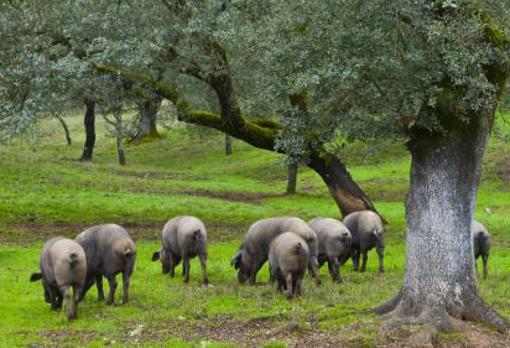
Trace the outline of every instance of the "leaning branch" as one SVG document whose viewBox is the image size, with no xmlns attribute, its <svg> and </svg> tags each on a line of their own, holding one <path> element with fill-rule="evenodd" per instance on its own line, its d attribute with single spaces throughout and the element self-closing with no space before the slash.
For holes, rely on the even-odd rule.
<svg viewBox="0 0 510 348">
<path fill-rule="evenodd" d="M 274 142 L 281 127 L 278 123 L 266 121 L 257 120 L 253 122 L 243 122 L 243 126 L 239 128 L 233 127 L 230 124 L 222 115 L 208 111 L 191 109 L 188 102 L 180 95 L 174 87 L 161 81 L 155 80 L 147 75 L 121 70 L 108 66 L 95 64 L 93 68 L 96 73 L 118 76 L 130 82 L 136 83 L 140 83 L 172 102 L 176 106 L 177 112 L 178 120 L 187 123 L 213 128 L 237 138 L 245 141 L 254 146 L 268 150 L 274 151 Z"/>
</svg>

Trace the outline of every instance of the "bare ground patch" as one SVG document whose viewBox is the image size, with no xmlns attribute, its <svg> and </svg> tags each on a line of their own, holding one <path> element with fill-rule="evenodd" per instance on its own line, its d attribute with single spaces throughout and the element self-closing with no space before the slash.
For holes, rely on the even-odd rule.
<svg viewBox="0 0 510 348">
<path fill-rule="evenodd" d="M 146 327 L 141 323 L 127 325 L 128 329 L 119 340 L 125 344 L 138 344 L 142 342 L 154 342 L 163 341 L 177 337 L 188 342 L 218 341 L 245 347 L 259 347 L 271 341 L 285 342 L 290 347 L 343 347 L 348 341 L 337 332 L 321 332 L 316 329 L 302 331 L 296 323 L 280 322 L 269 320 L 259 320 L 244 322 L 237 322 L 233 320 L 224 318 L 210 320 L 217 324 L 212 326 L 208 323 L 166 322 L 158 322 L 156 326 Z"/>
<path fill-rule="evenodd" d="M 270 198 L 285 197 L 287 193 L 247 192 L 231 192 L 223 191 L 201 190 L 191 190 L 155 188 L 140 182 L 136 184 L 130 184 L 130 186 L 122 189 L 126 191 L 136 193 L 144 193 L 160 195 L 185 195 L 197 197 L 203 197 L 250 204 L 261 204 L 264 199 Z M 116 193 L 107 193 L 104 195 L 113 195 Z"/>
<path fill-rule="evenodd" d="M 90 330 L 81 330 L 63 329 L 65 330 L 53 331 L 45 330 L 38 332 L 39 336 L 49 341 L 56 346 L 63 346 L 67 341 L 71 346 L 71 341 L 84 342 L 88 342 L 94 339 L 98 336 L 94 331 Z M 37 344 L 33 344 L 28 347 L 41 347 Z"/>
<path fill-rule="evenodd" d="M 201 343 L 205 341 L 217 341 L 245 347 L 259 347 L 272 341 L 277 342 L 283 342 L 289 347 L 385 347 L 390 348 L 413 347 L 413 341 L 409 339 L 409 332 L 405 331 L 391 335 L 383 331 L 378 331 L 379 322 L 366 323 L 360 322 L 345 325 L 329 331 L 323 331 L 318 328 L 318 320 L 312 315 L 306 323 L 283 319 L 278 321 L 275 317 L 243 321 L 237 321 L 228 316 L 218 316 L 205 321 L 191 322 L 175 319 L 150 321 L 152 322 L 132 321 L 122 324 L 123 331 L 107 335 L 98 333 L 92 330 L 77 330 L 67 329 L 51 331 L 47 330 L 39 331 L 38 335 L 56 346 L 71 345 L 75 342 L 87 342 L 101 337 L 105 345 L 119 343 L 123 345 L 137 345 L 148 343 L 164 342 L 175 338 L 192 343 Z M 468 331 L 442 334 L 433 337 L 429 344 L 417 346 L 421 347 L 444 348 L 475 348 L 510 347 L 510 334 L 501 334 L 479 325 L 471 324 Z M 374 334 L 365 340 L 358 334 L 361 329 L 369 327 Z M 39 346 L 37 342 L 33 346 Z"/>
<path fill-rule="evenodd" d="M 205 190 L 197 190 L 195 191 L 186 191 L 178 192 L 178 194 L 182 194 L 201 197 L 205 197 L 225 200 L 237 202 L 256 204 L 260 204 L 263 199 L 281 197 L 286 195 L 282 193 L 254 193 L 232 192 L 224 192 Z"/>
<path fill-rule="evenodd" d="M 370 346 L 394 348 L 411 347 L 413 343 L 404 337 L 389 336 L 379 333 L 366 342 L 355 333 L 365 324 L 356 323 L 340 327 L 336 330 L 324 331 L 318 329 L 316 320 L 312 317 L 309 322 L 309 328 L 304 328 L 298 323 L 292 321 L 260 320 L 241 322 L 226 318 L 211 319 L 210 323 L 166 322 L 158 322 L 156 326 L 146 327 L 140 323 L 127 325 L 127 332 L 118 340 L 125 344 L 134 344 L 163 341 L 177 337 L 188 342 L 218 341 L 245 347 L 259 347 L 272 341 L 277 342 L 283 342 L 289 347 L 361 347 Z M 510 347 L 510 334 L 503 335 L 483 327 L 473 325 L 471 331 L 445 336 L 435 336 L 427 347 L 442 348 L 469 348 Z"/>
<path fill-rule="evenodd" d="M 82 223 L 65 222 L 61 223 L 23 223 L 11 224 L 0 228 L 0 243 L 4 244 L 25 245 L 32 244 L 56 236 L 62 236 L 70 238 L 74 238 L 80 232 L 96 224 L 94 223 Z M 247 230 L 249 223 L 245 224 L 218 222 L 205 222 L 211 239 L 217 241 L 229 241 L 235 239 L 241 238 Z M 134 240 L 160 240 L 161 231 L 166 221 L 159 222 L 140 222 L 136 223 L 130 222 L 119 222 L 118 224 L 126 228 Z"/>
<path fill-rule="evenodd" d="M 137 187 L 129 189 L 129 191 L 136 192 L 144 192 L 152 194 L 184 195 L 196 197 L 203 197 L 241 203 L 255 204 L 260 205 L 263 199 L 280 197 L 284 197 L 286 193 L 282 193 L 240 192 L 212 191 L 213 190 L 155 190 L 146 186 L 140 185 Z"/>
<path fill-rule="evenodd" d="M 117 169 L 112 169 L 109 171 L 113 174 L 126 177 L 132 177 L 144 179 L 175 179 L 198 180 L 207 180 L 207 177 L 195 176 L 188 173 L 176 173 L 168 174 L 170 173 L 147 172 L 139 172 L 129 171 Z"/>
</svg>

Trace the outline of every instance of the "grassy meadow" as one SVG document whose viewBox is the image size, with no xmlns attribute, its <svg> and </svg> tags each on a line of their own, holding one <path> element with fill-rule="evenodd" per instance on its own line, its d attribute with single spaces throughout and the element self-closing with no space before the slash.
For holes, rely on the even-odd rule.
<svg viewBox="0 0 510 348">
<path fill-rule="evenodd" d="M 370 252 L 367 273 L 353 273 L 350 260 L 340 269 L 346 283 L 338 285 L 330 281 L 326 266 L 321 269 L 323 285 L 318 287 L 306 276 L 302 297 L 291 301 L 284 300 L 269 283 L 267 266 L 258 275 L 258 284 L 252 287 L 237 284 L 236 275 L 229 262 L 249 225 L 260 218 L 291 214 L 307 219 L 319 216 L 339 217 L 338 210 L 318 175 L 305 168 L 300 168 L 297 195 L 285 196 L 286 174 L 280 155 L 254 148 L 234 140 L 234 155 L 226 157 L 223 150 L 223 136 L 218 134 L 201 137 L 179 125 L 164 131 L 162 139 L 138 145 L 126 145 L 127 166 L 117 165 L 114 139 L 108 136 L 99 116 L 97 122 L 98 133 L 93 163 L 78 162 L 84 139 L 81 115 L 66 115 L 73 142 L 71 146 L 66 145 L 64 134 L 56 120 L 48 120 L 39 125 L 40 140 L 31 144 L 24 138 L 0 149 L 0 346 L 119 346 L 143 344 L 149 346 L 195 347 L 264 346 L 270 347 L 301 346 L 370 346 L 398 344 L 398 337 L 389 337 L 379 333 L 381 319 L 366 310 L 395 294 L 402 280 L 405 254 L 404 199 L 407 191 L 410 158 L 402 144 L 384 143 L 377 152 L 371 153 L 361 144 L 347 144 L 340 154 L 354 178 L 373 200 L 377 208 L 387 220 L 386 274 L 378 275 L 375 251 Z M 53 312 L 44 301 L 41 284 L 28 282 L 30 274 L 38 269 L 38 258 L 44 240 L 51 236 L 61 235 L 73 237 L 88 226 L 106 222 L 120 223 L 129 230 L 138 246 L 137 264 L 131 281 L 130 302 L 126 305 L 120 305 L 121 285 L 117 293 L 117 305 L 110 307 L 98 302 L 96 290 L 92 288 L 78 308 L 78 319 L 69 323 L 61 312 Z M 475 217 L 485 224 L 493 235 L 488 280 L 480 280 L 480 291 L 487 302 L 509 319 L 510 311 L 510 146 L 493 136 L 486 154 Z M 175 278 L 163 275 L 160 264 L 149 261 L 153 251 L 159 248 L 160 231 L 166 221 L 177 214 L 195 215 L 205 222 L 209 235 L 209 287 L 200 287 L 199 260 L 192 260 L 190 284 L 183 285 L 180 266 Z M 443 334 L 435 340 L 438 345 L 469 346 L 477 339 L 459 334 Z M 510 337 L 494 333 L 489 328 L 478 326 L 476 332 L 483 336 L 486 344 L 510 344 Z"/>
</svg>

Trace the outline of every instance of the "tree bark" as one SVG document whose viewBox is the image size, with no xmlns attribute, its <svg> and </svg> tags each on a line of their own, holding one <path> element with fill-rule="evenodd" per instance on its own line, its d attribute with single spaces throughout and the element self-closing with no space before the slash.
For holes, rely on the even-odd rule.
<svg viewBox="0 0 510 348">
<path fill-rule="evenodd" d="M 296 161 L 291 161 L 288 166 L 288 178 L 287 189 L 286 193 L 291 195 L 296 193 L 297 182 L 298 168 L 298 162 Z"/>
<path fill-rule="evenodd" d="M 96 138 L 95 129 L 95 107 L 96 103 L 94 99 L 90 98 L 84 98 L 84 102 L 86 106 L 86 111 L 84 119 L 84 124 L 85 128 L 86 138 L 81 158 L 79 159 L 82 161 L 88 161 L 92 160 L 93 152 Z"/>
<path fill-rule="evenodd" d="M 56 117 L 62 126 L 64 130 L 66 139 L 68 145 L 72 145 L 72 139 L 71 139 L 69 130 L 65 121 L 60 115 L 56 115 L 55 117 Z"/>
<path fill-rule="evenodd" d="M 228 156 L 232 155 L 233 151 L 232 146 L 233 140 L 231 136 L 227 134 L 225 134 L 225 155 Z"/>
<path fill-rule="evenodd" d="M 119 164 L 123 166 L 126 165 L 126 158 L 125 158 L 123 146 L 122 141 L 122 137 L 118 131 L 116 131 L 116 142 L 117 146 L 118 158 Z"/>
<path fill-rule="evenodd" d="M 330 193 L 340 210 L 343 216 L 356 211 L 367 210 L 377 211 L 368 197 L 352 178 L 345 166 L 337 156 L 329 153 L 321 154 L 317 152 L 312 152 L 310 156 L 310 161 L 307 165 L 319 174 L 328 188 Z"/>
<path fill-rule="evenodd" d="M 160 135 L 157 129 L 156 123 L 157 119 L 157 114 L 159 111 L 162 102 L 162 98 L 159 94 L 154 98 L 146 99 L 138 104 L 139 110 L 139 117 L 135 135 L 133 137 L 130 141 L 135 143 L 144 141 L 145 139 L 160 138 Z"/>
<path fill-rule="evenodd" d="M 117 108 L 114 108 L 112 113 L 114 117 L 114 121 L 108 123 L 113 124 L 115 130 L 116 144 L 117 145 L 118 159 L 120 165 L 123 166 L 126 164 L 126 160 L 124 152 L 123 144 L 122 140 L 124 135 L 122 123 L 122 108 L 121 107 Z M 108 121 L 108 118 L 104 118 Z"/>
<path fill-rule="evenodd" d="M 431 324 L 438 330 L 449 330 L 456 327 L 458 320 L 468 320 L 488 322 L 496 326 L 499 330 L 504 331 L 508 324 L 489 308 L 478 295 L 472 242 L 470 229 L 482 158 L 494 117 L 494 110 L 488 110 L 483 114 L 474 116 L 468 124 L 461 121 L 452 122 L 456 117 L 449 117 L 448 135 L 431 134 L 425 131 L 413 131 L 408 146 L 412 156 L 411 173 L 411 184 L 406 203 L 406 220 L 408 232 L 406 240 L 406 264 L 403 285 L 396 298 L 375 308 L 376 313 L 386 314 L 390 324 L 410 323 L 415 324 Z"/>
</svg>

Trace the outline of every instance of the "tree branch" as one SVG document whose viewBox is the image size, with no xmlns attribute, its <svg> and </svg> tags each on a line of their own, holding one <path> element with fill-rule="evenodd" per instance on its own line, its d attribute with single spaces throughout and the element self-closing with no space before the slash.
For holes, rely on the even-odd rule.
<svg viewBox="0 0 510 348">
<path fill-rule="evenodd" d="M 174 87 L 161 81 L 158 81 L 147 75 L 120 70 L 112 67 L 96 64 L 92 67 L 97 73 L 118 76 L 131 82 L 136 83 L 140 83 L 151 89 L 170 101 L 176 106 L 179 120 L 188 123 L 213 128 L 237 138 L 245 141 L 254 146 L 272 151 L 274 151 L 274 142 L 281 126 L 274 121 L 263 120 L 258 120 L 254 122 L 247 122 L 243 119 L 243 123 L 242 127 L 238 127 L 232 126 L 224 116 L 213 112 L 202 110 L 193 110 L 188 106 L 190 105 L 177 91 Z"/>
</svg>

